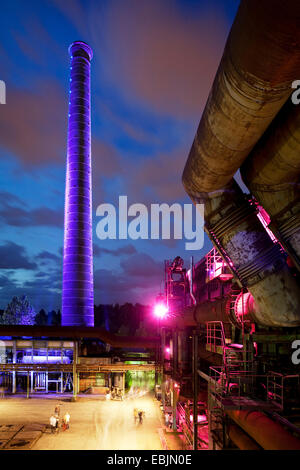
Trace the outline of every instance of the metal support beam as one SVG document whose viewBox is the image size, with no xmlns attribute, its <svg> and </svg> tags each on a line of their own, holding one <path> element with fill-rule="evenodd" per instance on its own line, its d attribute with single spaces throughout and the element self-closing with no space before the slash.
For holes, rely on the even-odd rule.
<svg viewBox="0 0 300 470">
<path fill-rule="evenodd" d="M 30 398 L 30 374 L 31 373 L 27 372 L 27 399 Z"/>
<path fill-rule="evenodd" d="M 165 341 L 166 333 L 165 328 L 162 328 L 161 331 L 161 350 L 162 370 L 162 381 L 161 388 L 162 396 L 162 400 L 163 410 L 165 407 L 165 380 L 164 369 L 165 345 Z"/>
<path fill-rule="evenodd" d="M 192 346 L 193 362 L 193 450 L 198 450 L 198 336 L 196 331 L 194 331 L 192 340 L 193 342 Z"/>
<path fill-rule="evenodd" d="M 177 429 L 177 425 L 176 421 L 177 413 L 177 388 L 175 388 L 175 383 L 176 383 L 173 379 L 172 382 L 172 414 L 173 418 L 172 423 L 172 428 L 175 432 Z"/>
<path fill-rule="evenodd" d="M 73 359 L 73 401 L 76 401 L 77 397 L 77 365 L 78 349 L 78 345 L 77 341 L 74 342 Z"/>
<path fill-rule="evenodd" d="M 172 358 L 173 362 L 173 376 L 177 376 L 176 375 L 178 371 L 178 332 L 175 328 L 172 333 L 173 345 L 173 352 L 172 350 L 173 356 Z"/>
<path fill-rule="evenodd" d="M 13 371 L 12 374 L 12 394 L 15 394 L 16 392 L 16 371 Z M 16 361 L 16 341 L 13 341 L 13 362 L 15 365 Z"/>
</svg>

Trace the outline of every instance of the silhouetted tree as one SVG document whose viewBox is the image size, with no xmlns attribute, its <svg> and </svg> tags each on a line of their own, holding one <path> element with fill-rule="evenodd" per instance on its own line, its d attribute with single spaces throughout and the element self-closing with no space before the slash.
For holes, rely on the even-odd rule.
<svg viewBox="0 0 300 470">
<path fill-rule="evenodd" d="M 0 320 L 2 324 L 11 325 L 33 325 L 35 319 L 36 313 L 33 307 L 28 300 L 26 296 L 23 296 L 19 298 L 15 296 L 12 300 L 7 306 Z"/>
<path fill-rule="evenodd" d="M 35 324 L 38 325 L 47 325 L 48 320 L 48 316 L 44 309 L 41 309 L 39 313 L 35 316 Z"/>
<path fill-rule="evenodd" d="M 151 308 L 140 304 L 126 303 L 122 305 L 117 304 L 111 305 L 99 305 L 94 307 L 95 317 L 95 326 L 102 327 L 113 333 L 118 333 L 128 331 L 128 335 L 134 335 L 139 328 L 141 323 L 146 321 L 147 325 L 147 330 L 151 331 L 152 335 L 152 324 L 155 329 L 156 327 L 156 323 L 151 321 Z"/>
<path fill-rule="evenodd" d="M 51 310 L 53 311 L 48 312 L 48 325 L 57 326 L 61 325 L 61 313 L 59 309 L 57 313 L 55 310 Z"/>
</svg>

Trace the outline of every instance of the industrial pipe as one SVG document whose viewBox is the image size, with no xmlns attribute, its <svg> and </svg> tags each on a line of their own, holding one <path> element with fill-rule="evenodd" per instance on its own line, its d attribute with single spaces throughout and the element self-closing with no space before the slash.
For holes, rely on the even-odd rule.
<svg viewBox="0 0 300 470">
<path fill-rule="evenodd" d="M 249 324 L 258 321 L 259 311 L 251 292 L 241 292 L 233 299 L 230 294 L 224 298 L 200 303 L 195 306 L 187 307 L 182 311 L 181 316 L 176 318 L 176 328 L 180 328 L 195 327 L 199 324 L 204 324 L 211 321 L 218 321 L 226 323 L 230 322 L 241 329 L 243 320 Z M 174 318 L 167 318 L 161 322 L 165 327 L 174 328 Z"/>
<path fill-rule="evenodd" d="M 271 219 L 270 228 L 292 258 L 296 266 L 300 271 L 300 187 L 299 183 L 300 169 L 300 108 L 289 101 L 283 108 L 249 155 L 241 169 L 241 173 L 243 180 L 252 193 L 268 213 Z"/>
<path fill-rule="evenodd" d="M 279 246 L 273 243 L 257 217 L 255 207 L 248 202 L 239 187 L 232 178 L 253 147 L 289 96 L 291 92 L 291 83 L 300 73 L 300 2 L 293 0 L 287 9 L 280 0 L 273 1 L 271 9 L 269 2 L 258 0 L 247 1 L 242 0 L 228 39 L 223 56 L 183 173 L 183 185 L 194 203 L 205 203 L 205 229 L 225 261 L 231 266 L 240 285 L 247 288 L 253 296 L 256 305 L 255 318 L 258 323 L 268 326 L 296 326 L 300 324 L 300 293 L 296 282 L 289 270 Z"/>
<path fill-rule="evenodd" d="M 261 447 L 252 439 L 239 427 L 236 425 L 232 423 L 230 423 L 228 429 L 228 435 L 232 442 L 241 450 L 261 450 Z"/>
<path fill-rule="evenodd" d="M 257 411 L 233 410 L 227 410 L 226 414 L 251 437 L 265 450 L 300 450 L 300 440 L 285 429 L 278 423 L 274 421 L 261 412 Z"/>
<path fill-rule="evenodd" d="M 291 93 L 291 82 L 300 76 L 300 4 L 298 0 L 289 0 L 288 9 L 282 0 L 273 0 L 271 6 L 269 0 L 242 0 L 228 38 L 220 65 L 215 79 L 184 171 L 184 183 L 188 193 L 196 196 L 200 193 L 209 193 L 225 187 L 248 155 L 251 149 L 262 135 Z"/>
</svg>

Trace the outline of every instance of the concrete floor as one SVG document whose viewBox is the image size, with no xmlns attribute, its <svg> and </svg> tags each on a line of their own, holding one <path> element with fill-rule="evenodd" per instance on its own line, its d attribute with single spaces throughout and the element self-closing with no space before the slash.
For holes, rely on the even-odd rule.
<svg viewBox="0 0 300 470">
<path fill-rule="evenodd" d="M 76 403 L 69 402 L 62 396 L 60 400 L 52 396 L 36 397 L 28 399 L 20 397 L 10 397 L 0 401 L 0 424 L 23 424 L 36 422 L 47 424 L 56 404 L 61 402 L 61 416 L 68 410 L 71 416 L 70 429 L 57 435 L 45 433 L 34 446 L 32 450 L 163 450 L 160 438 L 161 423 L 158 403 L 149 394 L 142 397 L 127 399 L 123 401 L 104 401 L 94 398 L 79 398 Z M 133 412 L 134 407 L 145 411 L 146 417 L 142 425 L 134 425 Z"/>
</svg>

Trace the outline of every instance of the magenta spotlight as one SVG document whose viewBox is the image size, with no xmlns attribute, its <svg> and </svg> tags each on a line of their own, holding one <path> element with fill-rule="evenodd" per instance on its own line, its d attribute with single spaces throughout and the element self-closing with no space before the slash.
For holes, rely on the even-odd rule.
<svg viewBox="0 0 300 470">
<path fill-rule="evenodd" d="M 166 305 L 162 304 L 156 304 L 154 311 L 156 317 L 160 318 L 164 318 L 166 315 L 168 311 L 168 309 Z"/>
</svg>

